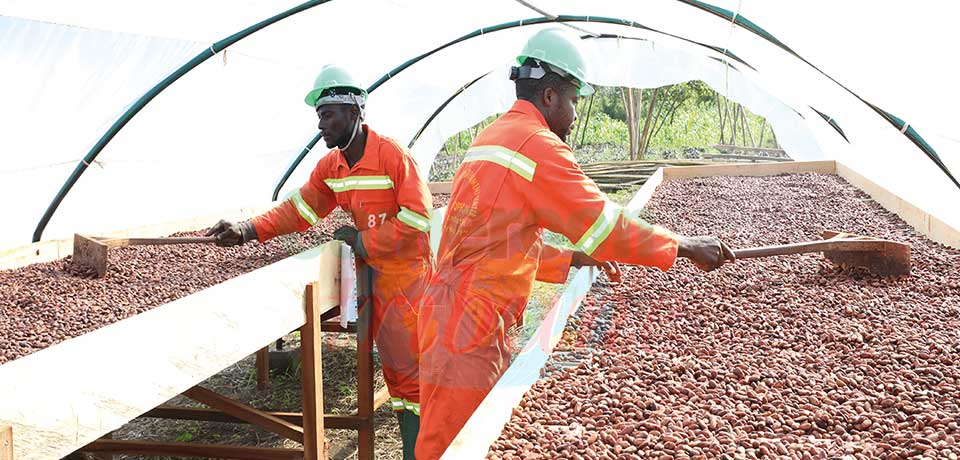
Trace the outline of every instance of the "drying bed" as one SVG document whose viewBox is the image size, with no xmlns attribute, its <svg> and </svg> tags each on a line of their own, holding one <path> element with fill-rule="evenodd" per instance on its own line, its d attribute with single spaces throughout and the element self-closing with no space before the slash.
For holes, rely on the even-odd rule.
<svg viewBox="0 0 960 460">
<path fill-rule="evenodd" d="M 103 279 L 94 279 L 85 270 L 74 267 L 67 258 L 0 272 L 0 364 L 11 361 L 67 339 L 78 336 L 278 261 L 330 240 L 333 231 L 343 225 L 352 225 L 352 218 L 339 209 L 306 232 L 281 236 L 264 244 L 253 242 L 239 247 L 223 248 L 210 245 L 147 246 L 110 249 L 111 268 Z M 434 194 L 434 207 L 444 206 L 449 195 Z M 203 232 L 187 232 L 177 236 L 198 236 Z"/>
<path fill-rule="evenodd" d="M 792 457 L 797 458 L 903 458 L 923 455 L 954 459 L 960 452 L 960 251 L 932 242 L 836 175 L 806 173 L 759 177 L 710 177 L 663 182 L 647 205 L 643 217 L 687 235 L 716 234 L 736 248 L 817 239 L 823 230 L 838 230 L 908 242 L 913 248 L 913 275 L 883 280 L 859 269 L 838 269 L 816 254 L 741 261 L 705 275 L 685 260 L 666 273 L 644 268 L 627 268 L 622 285 L 598 283 L 571 320 L 541 379 L 527 393 L 487 456 L 492 459 L 567 458 L 579 459 Z"/>
</svg>

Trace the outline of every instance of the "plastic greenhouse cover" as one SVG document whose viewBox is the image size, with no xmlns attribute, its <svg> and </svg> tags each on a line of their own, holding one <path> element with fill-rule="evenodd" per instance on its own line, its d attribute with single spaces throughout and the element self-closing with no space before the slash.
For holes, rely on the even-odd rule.
<svg viewBox="0 0 960 460">
<path fill-rule="evenodd" d="M 651 87 L 697 79 L 768 119 L 782 145 L 795 160 L 833 158 L 960 229 L 960 190 L 910 140 L 849 91 L 904 120 L 932 146 L 945 164 L 960 172 L 959 93 L 948 91 L 957 74 L 948 46 L 957 42 L 957 31 L 947 23 L 958 7 L 946 2 L 852 2 L 720 1 L 712 3 L 760 26 L 807 61 L 749 30 L 686 0 L 587 1 L 532 2 L 552 14 L 587 15 L 630 20 L 650 29 L 592 22 L 575 22 L 590 60 L 589 79 L 596 84 Z M 273 24 L 200 64 L 156 97 L 110 142 L 69 193 L 45 230 L 44 239 L 66 237 L 75 232 L 93 233 L 265 203 L 288 166 L 316 132 L 315 114 L 301 101 L 317 71 L 324 64 L 337 62 L 370 84 L 410 59 L 483 27 L 542 16 L 522 3 L 505 0 L 469 1 L 333 0 Z M 234 1 L 8 0 L 0 5 L 0 98 L 4 108 L 0 115 L 0 183 L 4 220 L 0 230 L 0 248 L 27 244 L 44 210 L 74 168 L 112 123 L 147 90 L 216 41 L 300 2 L 288 1 Z M 435 53 L 390 78 L 372 93 L 367 107 L 370 127 L 407 145 L 436 109 L 466 84 L 486 74 L 449 103 L 426 128 L 412 148 L 425 174 L 446 137 L 510 106 L 514 96 L 505 71 L 528 36 L 544 25 L 527 25 L 481 34 Z M 310 152 L 282 190 L 281 197 L 300 186 L 326 147 Z M 849 144 L 811 108 L 832 116 L 848 137 Z M 621 35 L 627 38 L 594 38 L 591 34 Z"/>
</svg>

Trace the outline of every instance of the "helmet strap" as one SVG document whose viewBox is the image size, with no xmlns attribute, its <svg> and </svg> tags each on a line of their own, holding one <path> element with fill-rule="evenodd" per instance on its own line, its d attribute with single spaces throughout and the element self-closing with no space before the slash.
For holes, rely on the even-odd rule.
<svg viewBox="0 0 960 460">
<path fill-rule="evenodd" d="M 510 80 L 516 81 L 522 79 L 540 79 L 544 77 L 549 73 L 555 73 L 562 79 L 571 83 L 576 87 L 580 89 L 581 83 L 577 79 L 567 72 L 561 69 L 538 60 L 530 58 L 524 64 L 518 67 L 511 67 L 511 71 Z"/>
<path fill-rule="evenodd" d="M 350 146 L 356 137 L 361 127 L 362 120 L 363 116 L 363 107 L 358 105 L 360 112 L 354 124 L 350 138 L 345 145 L 341 146 L 337 145 L 342 151 L 346 151 Z"/>
<path fill-rule="evenodd" d="M 528 79 L 541 79 L 548 73 L 541 67 L 536 67 L 528 65 L 524 65 L 512 68 L 511 80 Z"/>
</svg>

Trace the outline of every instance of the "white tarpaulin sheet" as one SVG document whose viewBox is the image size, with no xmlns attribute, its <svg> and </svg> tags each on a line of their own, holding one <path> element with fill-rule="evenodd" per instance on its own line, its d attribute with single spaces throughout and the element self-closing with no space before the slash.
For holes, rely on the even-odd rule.
<svg viewBox="0 0 960 460">
<path fill-rule="evenodd" d="M 590 61 L 589 79 L 598 84 L 649 87 L 697 79 L 768 119 L 788 154 L 798 160 L 834 158 L 955 227 L 960 227 L 960 191 L 918 147 L 851 92 L 909 123 L 954 171 L 960 171 L 960 92 L 950 91 L 958 73 L 952 49 L 960 34 L 950 21 L 959 16 L 956 2 L 865 2 L 718 0 L 714 4 L 758 25 L 807 62 L 759 35 L 690 2 L 674 0 L 612 1 L 532 1 L 549 14 L 600 16 L 634 21 L 648 29 L 591 22 L 576 23 Z M 266 202 L 286 168 L 316 132 L 315 114 L 302 101 L 318 69 L 329 63 L 339 63 L 370 84 L 412 58 L 480 28 L 543 15 L 512 0 L 443 1 L 439 0 L 333 0 L 273 24 L 208 59 L 157 96 L 107 145 L 70 192 L 46 228 L 46 239 L 161 222 Z M 0 228 L 0 249 L 28 243 L 44 211 L 75 167 L 120 115 L 155 84 L 215 42 L 299 3 L 294 1 L 3 0 L 0 4 L 0 195 L 4 221 Z M 528 25 L 483 34 L 448 47 L 399 72 L 370 95 L 368 122 L 380 132 L 407 144 L 439 106 L 465 84 L 491 72 L 448 104 L 427 128 L 412 149 L 425 173 L 446 137 L 510 106 L 514 95 L 504 73 L 527 37 L 544 25 Z M 309 153 L 279 196 L 302 184 L 325 148 Z M 830 115 L 844 129 L 848 143 L 810 107 Z M 588 34 L 614 34 L 629 38 L 591 38 Z M 715 50 L 725 48 L 749 65 Z"/>
</svg>

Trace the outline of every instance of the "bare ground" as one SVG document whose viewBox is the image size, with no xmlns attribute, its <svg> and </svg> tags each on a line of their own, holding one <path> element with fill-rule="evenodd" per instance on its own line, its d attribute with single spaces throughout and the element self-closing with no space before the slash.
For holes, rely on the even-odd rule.
<svg viewBox="0 0 960 460">
<path fill-rule="evenodd" d="M 226 423 L 168 420 L 142 418 L 130 422 L 114 433 L 115 439 L 173 442 L 181 442 L 270 447 L 299 448 L 300 444 L 251 425 Z M 302 407 L 299 369 L 271 373 L 270 388 L 262 391 L 257 389 L 254 357 L 250 356 L 203 382 L 202 386 L 261 410 L 276 411 L 300 411 Z M 324 412 L 335 414 L 348 414 L 355 410 L 357 402 L 356 353 L 356 336 L 349 334 L 325 333 L 323 339 Z M 376 438 L 375 443 L 376 458 L 386 460 L 402 459 L 398 424 L 388 404 L 377 409 L 375 421 Z M 337 460 L 357 458 L 356 432 L 352 430 L 328 430 L 326 434 L 329 445 L 330 458 Z M 115 460 L 166 460 L 174 457 L 116 455 Z M 171 400 L 170 404 L 187 407 L 202 407 L 188 398 L 180 396 Z M 375 389 L 384 387 L 379 361 L 375 361 Z M 295 334 L 285 337 L 287 346 L 297 347 L 299 339 Z"/>
</svg>

